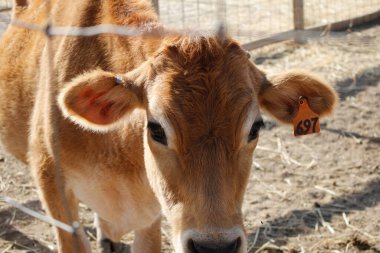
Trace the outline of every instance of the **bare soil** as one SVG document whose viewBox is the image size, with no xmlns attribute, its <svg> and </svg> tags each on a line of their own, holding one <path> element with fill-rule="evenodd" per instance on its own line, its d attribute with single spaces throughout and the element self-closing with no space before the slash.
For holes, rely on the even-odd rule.
<svg viewBox="0 0 380 253">
<path fill-rule="evenodd" d="M 245 223 L 249 240 L 250 253 L 257 252 L 380 252 L 380 49 L 380 23 L 375 23 L 370 26 L 344 33 L 335 34 L 300 45 L 290 42 L 276 44 L 252 52 L 252 58 L 260 68 L 271 74 L 293 68 L 301 68 L 315 72 L 331 83 L 340 95 L 340 102 L 332 116 L 321 120 L 321 133 L 309 136 L 295 138 L 291 127 L 277 124 L 271 118 L 265 117 L 266 127 L 261 133 L 259 144 L 254 155 L 254 162 L 244 204 Z M 50 252 L 55 249 L 55 240 L 50 226 L 26 215 L 14 208 L 0 202 L 0 252 Z M 0 149 L 0 195 L 6 195 L 16 199 L 32 209 L 42 212 L 34 184 L 27 167 L 17 161 Z M 91 226 L 92 220 L 91 212 L 82 205 L 83 220 L 93 247 L 95 248 L 94 231 Z M 163 252 L 172 252 L 168 239 L 169 229 L 164 225 L 163 234 L 164 248 Z M 125 237 L 125 242 L 130 242 L 132 235 Z"/>
</svg>

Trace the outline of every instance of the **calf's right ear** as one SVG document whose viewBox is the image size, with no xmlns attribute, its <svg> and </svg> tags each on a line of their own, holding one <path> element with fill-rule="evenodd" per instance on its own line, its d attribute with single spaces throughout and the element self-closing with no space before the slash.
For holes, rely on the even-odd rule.
<svg viewBox="0 0 380 253">
<path fill-rule="evenodd" d="M 292 70 L 267 77 L 259 94 L 259 99 L 261 107 L 263 108 L 276 118 L 285 123 L 291 123 L 298 111 L 300 97 L 306 97 L 311 110 L 321 116 L 327 115 L 331 113 L 338 99 L 336 92 L 326 83 L 311 73 L 297 70 Z"/>
<path fill-rule="evenodd" d="M 64 115 L 76 123 L 85 128 L 98 131 L 106 131 L 110 129 L 128 115 L 132 110 L 143 107 L 142 96 L 142 87 L 135 84 L 134 82 L 126 80 L 125 76 L 117 76 L 112 73 L 99 70 L 95 70 L 75 78 L 61 91 L 58 97 L 58 104 Z"/>
</svg>

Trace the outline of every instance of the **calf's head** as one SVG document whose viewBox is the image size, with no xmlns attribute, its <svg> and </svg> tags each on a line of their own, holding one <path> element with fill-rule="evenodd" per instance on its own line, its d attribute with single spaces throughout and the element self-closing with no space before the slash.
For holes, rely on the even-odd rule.
<svg viewBox="0 0 380 253">
<path fill-rule="evenodd" d="M 303 96 L 308 98 L 311 109 L 321 115 L 330 113 L 337 97 L 331 88 L 317 78 L 307 73 L 296 71 L 291 71 L 268 77 L 251 64 L 246 54 L 237 43 L 228 39 L 183 37 L 166 39 L 161 49 L 138 68 L 121 76 L 100 70 L 95 70 L 77 77 L 63 89 L 59 97 L 59 103 L 65 115 L 84 127 L 99 131 L 108 131 L 113 128 L 119 131 L 129 131 L 122 128 L 120 123 L 127 119 L 133 109 L 140 108 L 146 110 L 146 126 L 144 130 L 145 162 L 148 179 L 172 228 L 173 241 L 176 252 L 197 253 L 211 252 L 240 253 L 246 252 L 247 244 L 242 218 L 241 207 L 246 186 L 249 176 L 253 152 L 257 144 L 260 128 L 263 124 L 259 108 L 264 109 L 280 121 L 290 123 L 297 112 L 299 96 Z"/>
</svg>

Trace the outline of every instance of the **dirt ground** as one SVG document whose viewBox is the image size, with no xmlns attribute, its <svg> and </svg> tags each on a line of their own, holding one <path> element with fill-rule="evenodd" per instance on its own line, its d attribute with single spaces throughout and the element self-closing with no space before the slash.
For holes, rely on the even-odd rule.
<svg viewBox="0 0 380 253">
<path fill-rule="evenodd" d="M 254 155 L 254 162 L 244 204 L 245 223 L 249 240 L 249 252 L 380 252 L 380 115 L 378 111 L 380 104 L 380 23 L 349 32 L 335 34 L 300 45 L 290 42 L 281 43 L 252 51 L 252 58 L 259 67 L 269 73 L 273 73 L 293 68 L 301 68 L 315 72 L 331 83 L 340 95 L 340 102 L 332 116 L 321 120 L 321 133 L 309 136 L 294 138 L 291 127 L 276 124 L 272 119 L 265 117 L 266 127 L 261 133 L 259 144 Z M 50 252 L 55 249 L 54 238 L 50 226 L 26 215 L 0 201 L 0 253 L 11 252 Z M 42 212 L 31 176 L 27 167 L 15 160 L 0 149 L 0 195 L 6 195 L 16 199 L 32 209 Z M 91 212 L 82 205 L 83 221 L 94 248 L 95 246 Z M 164 252 L 172 252 L 168 239 L 169 229 L 164 225 Z M 126 242 L 130 241 L 133 236 L 126 236 Z"/>
</svg>

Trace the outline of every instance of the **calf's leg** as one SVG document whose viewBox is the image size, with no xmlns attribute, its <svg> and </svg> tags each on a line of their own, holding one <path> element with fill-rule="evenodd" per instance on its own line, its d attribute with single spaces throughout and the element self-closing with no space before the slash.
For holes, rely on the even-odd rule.
<svg viewBox="0 0 380 253">
<path fill-rule="evenodd" d="M 109 223 L 101 218 L 96 214 L 95 213 L 94 221 L 97 233 L 97 240 L 98 248 L 100 253 L 130 253 L 130 249 L 129 246 L 124 244 L 120 242 L 121 238 L 125 233 L 124 231 L 119 231 Z"/>
<path fill-rule="evenodd" d="M 65 208 L 65 204 L 61 192 L 57 188 L 57 184 L 55 176 L 54 166 L 51 158 L 43 152 L 35 152 L 39 149 L 34 149 L 30 154 L 29 159 L 33 174 L 38 186 L 40 197 L 45 209 L 51 217 L 66 224 L 72 224 L 73 221 L 78 221 L 78 203 L 74 195 L 67 189 L 61 189 L 67 201 L 67 211 Z M 74 235 L 55 227 L 58 244 L 58 249 L 59 253 L 87 253 L 91 252 L 91 249 L 82 227 L 80 227 Z"/>
<path fill-rule="evenodd" d="M 124 230 L 122 231 L 117 229 L 110 223 L 106 221 L 95 215 L 95 225 L 97 229 L 97 237 L 99 249 L 99 252 L 104 253 L 127 253 L 131 252 L 134 253 L 161 253 L 161 217 L 156 220 L 149 226 L 145 228 L 139 230 L 135 230 L 135 236 L 131 251 L 128 246 L 119 242 L 124 234 L 128 233 L 130 231 Z"/>
<path fill-rule="evenodd" d="M 136 230 L 135 232 L 135 236 L 134 241 L 132 247 L 132 253 L 160 253 L 161 251 L 161 217 L 158 218 L 158 219 L 149 226 L 140 230 Z"/>
</svg>

